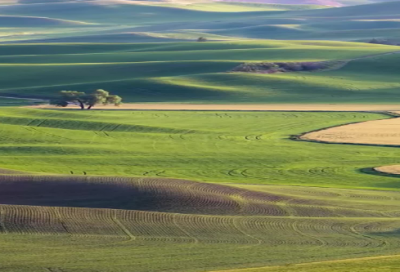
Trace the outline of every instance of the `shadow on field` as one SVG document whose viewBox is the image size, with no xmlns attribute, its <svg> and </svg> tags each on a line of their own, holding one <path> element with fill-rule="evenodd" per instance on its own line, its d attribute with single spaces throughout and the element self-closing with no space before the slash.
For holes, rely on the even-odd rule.
<svg viewBox="0 0 400 272">
<path fill-rule="evenodd" d="M 368 167 L 370 168 L 363 168 L 358 171 L 361 173 L 373 175 L 388 177 L 390 177 L 399 178 L 400 176 L 395 174 L 386 173 L 378 171 L 374 168 L 372 167 Z"/>
<path fill-rule="evenodd" d="M 25 175 L 0 175 L 0 204 L 9 205 L 43 206 L 58 207 L 102 208 L 187 214 L 218 215 L 275 216 L 294 216 L 335 217 L 339 216 L 364 217 L 372 217 L 381 216 L 381 213 L 352 207 L 335 206 L 331 201 L 319 198 L 298 196 L 270 190 L 266 187 L 260 191 L 218 184 L 204 183 L 185 180 L 158 178 L 99 177 L 89 176 L 63 176 L 49 175 L 45 176 Z"/>
<path fill-rule="evenodd" d="M 0 204 L 40 206 L 100 208 L 120 209 L 195 214 L 224 215 L 272 215 L 283 216 L 287 213 L 275 203 L 282 201 L 296 201 L 291 197 L 265 192 L 260 192 L 216 184 L 203 183 L 185 180 L 148 178 L 100 177 L 82 176 L 78 177 L 60 176 L 8 175 L 0 175 Z M 310 201 L 301 200 L 302 203 L 315 204 Z"/>
<path fill-rule="evenodd" d="M 210 184 L 204 184 L 190 181 L 167 179 L 145 179 L 102 177 L 90 177 L 44 176 L 10 175 L 0 175 L 0 204 L 42 206 L 72 207 L 103 208 L 185 213 L 214 214 L 240 214 L 241 206 L 234 200 L 230 198 L 232 194 L 248 193 L 247 191 L 226 186 Z M 268 195 L 263 193 L 262 200 L 268 200 Z M 259 213 L 256 209 L 254 212 Z M 253 212 L 249 211 L 245 214 Z"/>
<path fill-rule="evenodd" d="M 157 199 L 154 198 L 154 194 L 147 193 L 139 188 L 122 183 L 114 184 L 100 180 L 96 182 L 90 178 L 45 177 L 27 176 L 5 176 L 0 176 L 0 204 L 24 205 L 72 207 L 107 208 L 124 209 L 139 209 L 150 210 L 157 209 Z"/>
</svg>

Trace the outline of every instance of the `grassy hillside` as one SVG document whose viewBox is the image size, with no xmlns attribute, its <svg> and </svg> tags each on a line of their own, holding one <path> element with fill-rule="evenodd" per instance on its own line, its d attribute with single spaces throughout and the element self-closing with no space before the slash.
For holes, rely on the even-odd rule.
<svg viewBox="0 0 400 272">
<path fill-rule="evenodd" d="M 50 45 L 36 44 L 0 46 L 0 67 L 2 84 L 0 94 L 33 97 L 50 97 L 56 95 L 61 89 L 77 89 L 87 91 L 99 88 L 104 88 L 123 96 L 126 102 L 203 102 L 207 103 L 256 102 L 272 103 L 303 102 L 311 103 L 316 102 L 392 102 L 397 93 L 396 73 L 398 69 L 396 64 L 390 65 L 391 73 L 384 75 L 382 69 L 387 59 L 398 58 L 395 55 L 372 60 L 369 68 L 374 75 L 375 81 L 366 84 L 357 77 L 357 68 L 344 80 L 340 75 L 340 71 L 309 73 L 264 74 L 230 73 L 232 69 L 242 63 L 267 61 L 276 62 L 343 60 L 384 53 L 397 50 L 397 47 L 356 43 L 325 42 L 239 41 L 229 42 L 181 43 L 115 44 L 58 44 Z"/>
<path fill-rule="evenodd" d="M 345 123 L 382 118 L 386 116 L 374 114 L 334 113 L 238 113 L 196 112 L 190 113 L 164 112 L 96 111 L 91 112 L 18 109 L 1 110 L 0 123 L 1 135 L 0 164 L 4 168 L 26 171 L 68 174 L 72 171 L 78 175 L 85 172 L 89 175 L 121 175 L 171 177 L 213 182 L 282 184 L 325 186 L 389 188 L 398 188 L 398 182 L 393 178 L 362 174 L 361 170 L 373 167 L 398 163 L 397 149 L 332 145 L 325 145 L 287 140 L 289 136 L 325 127 Z"/>
<path fill-rule="evenodd" d="M 274 10 L 270 11 L 263 11 L 262 6 L 260 11 L 246 12 L 222 12 L 204 11 L 187 8 L 179 8 L 175 6 L 162 6 L 137 4 L 133 2 L 122 2 L 106 1 L 102 3 L 94 1 L 83 2 L 67 1 L 60 3 L 52 3 L 0 6 L 0 14 L 46 17 L 80 21 L 84 21 L 89 23 L 108 24 L 121 24 L 142 25 L 172 22 L 217 20 L 231 18 L 241 18 L 259 15 L 266 15 L 274 12 Z M 235 5 L 230 6 L 235 7 Z"/>
<path fill-rule="evenodd" d="M 367 41 L 373 38 L 400 40 L 399 1 L 339 8 L 297 4 L 319 3 L 351 5 L 385 1 L 365 0 L 322 1 L 287 1 L 295 5 L 190 1 L 150 2 L 103 0 L 0 0 L 0 206 L 0 271 L 5 272 L 201 272 L 338 272 L 351 271 L 358 272 L 395 271 L 399 264 L 399 215 L 400 187 L 398 177 L 377 174 L 373 169 L 377 166 L 399 164 L 399 148 L 325 144 L 293 140 L 302 133 L 347 123 L 390 118 L 386 113 L 320 112 L 114 111 L 46 110 L 13 107 L 36 102 L 28 98 L 52 98 L 61 90 L 91 91 L 101 88 L 122 96 L 125 102 L 232 103 L 397 103 L 399 90 L 400 47 L 342 41 Z M 234 68 L 245 63 L 276 62 L 319 62 L 330 61 L 323 69 L 314 72 L 262 73 L 232 72 Z M 206 37 L 208 42 L 194 42 L 200 37 Z"/>
<path fill-rule="evenodd" d="M 208 36 L 219 35 L 215 38 L 222 40 L 242 38 L 300 40 L 308 39 L 321 40 L 367 40 L 377 38 L 400 39 L 399 28 L 396 23 L 380 20 L 391 20 L 396 19 L 399 2 L 387 2 L 338 8 L 330 8 L 312 5 L 287 5 L 256 3 L 190 2 L 186 3 L 170 2 L 100 1 L 63 1 L 24 1 L 0 5 L 0 27 L 13 35 L 0 35 L 0 42 L 23 41 L 70 42 L 163 42 L 156 39 L 150 40 L 136 39 L 142 35 L 158 36 L 166 41 L 170 39 L 185 39 L 194 40 L 200 36 Z M 366 4 L 368 1 L 359 1 L 359 4 Z M 163 37 L 164 33 L 169 33 L 170 37 Z M 129 36 L 129 32 L 139 36 Z M 11 33 L 9 27 L 13 27 Z"/>
<path fill-rule="evenodd" d="M 358 258 L 342 261 L 338 261 L 315 263 L 296 265 L 286 266 L 258 268 L 223 270 L 215 271 L 218 272 L 341 272 L 347 270 L 357 272 L 374 272 L 378 270 L 384 272 L 391 272 L 399 266 L 400 259 L 398 255 L 389 255 L 387 256 L 383 256 L 367 258 Z"/>
<path fill-rule="evenodd" d="M 206 271 L 272 266 L 253 271 L 340 271 L 344 268 L 356 268 L 360 261 L 324 263 L 297 265 L 293 264 L 384 255 L 399 254 L 398 226 L 399 184 L 397 178 L 367 174 L 367 169 L 378 165 L 398 163 L 399 151 L 395 148 L 327 145 L 289 140 L 290 135 L 337 124 L 383 118 L 388 116 L 372 113 L 216 112 L 65 111 L 1 108 L 0 113 L 0 165 L 4 168 L 0 172 L 0 244 L 9 254 L 0 254 L 0 267 L 6 271 L 119 271 Z M 371 272 L 384 262 L 390 267 L 396 267 L 397 258 L 385 259 L 366 258 L 363 263 Z M 166 176 L 207 181 L 203 184 L 187 180 L 165 179 Z M 354 187 L 372 188 L 376 190 L 355 190 Z M 291 186 L 287 185 L 310 185 L 315 187 Z M 380 191 L 375 189 L 391 189 L 395 191 Z M 134 174 L 137 178 L 121 177 Z M 238 272 L 254 270 L 232 270 Z"/>
<path fill-rule="evenodd" d="M 400 8 L 400 1 L 390 1 L 392 2 L 377 3 L 365 5 L 356 6 L 348 7 L 343 7 L 339 9 L 329 9 L 314 11 L 306 11 L 301 14 L 311 17 L 353 17 L 357 18 L 361 17 L 366 18 L 381 18 L 390 17 L 394 16 L 399 15 L 400 11 L 399 6 Z"/>
</svg>

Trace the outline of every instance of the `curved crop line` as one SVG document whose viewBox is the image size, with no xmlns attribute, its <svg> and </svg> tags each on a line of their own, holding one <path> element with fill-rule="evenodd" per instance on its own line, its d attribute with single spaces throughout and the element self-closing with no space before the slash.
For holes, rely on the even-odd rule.
<svg viewBox="0 0 400 272">
<path fill-rule="evenodd" d="M 372 244 L 372 242 L 378 241 L 377 247 L 386 247 L 390 244 L 389 243 L 388 241 L 384 239 L 380 239 L 374 238 L 372 236 L 364 234 L 356 230 L 357 226 L 360 226 L 364 224 L 365 223 L 360 223 L 355 225 L 354 225 L 350 227 L 350 229 L 355 235 L 359 237 L 359 236 L 363 237 L 367 240 L 370 240 Z"/>
<path fill-rule="evenodd" d="M 194 236 L 188 231 L 186 230 L 181 226 L 177 223 L 176 218 L 179 215 L 177 214 L 173 214 L 172 217 L 173 224 L 184 233 L 189 237 L 193 239 L 194 243 L 194 244 L 198 244 L 199 243 L 199 239 Z"/>
<path fill-rule="evenodd" d="M 0 205 L 0 231 L 6 233 L 8 233 L 8 231 L 5 225 L 5 221 L 4 219 L 5 215 L 2 207 Z"/>
<path fill-rule="evenodd" d="M 117 210 L 114 210 L 112 217 L 113 222 L 129 237 L 129 241 L 133 241 L 137 239 L 136 238 L 122 222 L 118 219 L 117 214 Z"/>
<path fill-rule="evenodd" d="M 372 121 L 363 121 L 359 122 L 353 122 L 319 129 L 302 133 L 298 135 L 293 135 L 288 138 L 295 141 L 302 141 L 315 143 L 328 144 L 352 145 L 363 146 L 387 147 L 400 147 L 400 145 L 378 144 L 359 143 L 339 142 L 334 142 L 327 140 L 314 139 L 308 138 L 304 138 L 309 134 L 316 132 L 326 131 L 327 130 L 346 126 L 350 126 L 356 124 L 360 124 Z M 369 174 L 381 176 L 392 177 L 399 177 L 399 175 L 397 174 L 386 173 L 378 170 L 374 167 L 372 168 L 367 168 L 359 169 L 359 172 Z M 400 118 L 398 114 L 390 112 L 378 112 L 386 115 L 392 118 L 387 118 L 372 120 L 375 121 L 381 121 L 391 119 L 396 119 Z"/>
<path fill-rule="evenodd" d="M 311 235 L 305 234 L 304 232 L 300 231 L 296 224 L 299 222 L 293 221 L 291 225 L 293 230 L 300 235 L 311 239 L 315 241 L 319 244 L 319 247 L 323 247 L 327 245 L 327 242 L 319 238 L 315 237 Z"/>
<path fill-rule="evenodd" d="M 372 146 L 387 147 L 400 147 L 400 145 L 393 145 L 377 144 L 355 143 L 337 142 L 333 142 L 321 140 L 309 139 L 303 137 L 311 133 L 324 131 L 327 130 L 344 126 L 356 124 L 361 124 L 367 122 L 371 122 L 369 121 L 360 121 L 358 122 L 353 122 L 322 128 L 306 132 L 296 135 L 292 135 L 288 138 L 295 141 L 315 142 L 313 143 L 331 144 L 352 145 Z M 385 118 L 373 120 L 373 121 L 377 121 L 384 120 L 400 118 L 398 115 L 390 112 L 384 112 L 386 111 L 381 112 L 365 111 L 356 111 L 358 112 L 375 113 L 379 113 L 387 115 L 388 116 L 392 118 Z"/>
<path fill-rule="evenodd" d="M 261 239 L 257 238 L 252 235 L 251 235 L 244 230 L 240 228 L 237 221 L 241 218 L 233 218 L 232 222 L 234 227 L 240 232 L 247 237 L 251 238 L 251 239 L 256 241 L 256 244 L 251 245 L 247 246 L 244 247 L 247 247 L 259 246 L 261 245 L 263 241 Z"/>
<path fill-rule="evenodd" d="M 355 262 L 363 261 L 378 260 L 396 258 L 400 258 L 400 254 L 394 254 L 396 255 L 391 255 L 371 256 L 367 257 L 351 258 L 340 259 L 323 261 L 307 262 L 295 264 L 291 264 L 291 268 L 295 269 L 296 267 L 300 267 L 312 265 L 329 264 Z M 250 272 L 254 271 L 255 272 L 259 272 L 263 270 L 261 269 L 266 269 L 270 270 L 283 268 L 287 269 L 287 266 L 283 266 L 279 265 L 280 266 L 267 266 L 251 268 L 236 269 L 222 270 L 218 270 L 206 271 L 209 272 Z"/>
<path fill-rule="evenodd" d="M 0 226 L 3 232 L 22 234 L 65 234 L 83 237 L 106 236 L 118 236 L 123 242 L 136 240 L 169 243 L 213 244 L 237 244 L 245 247 L 262 246 L 271 247 L 280 245 L 291 246 L 309 245 L 318 250 L 318 246 L 331 247 L 346 247 L 363 246 L 376 250 L 381 243 L 379 233 L 391 232 L 400 221 L 396 219 L 380 218 L 372 213 L 365 213 L 357 209 L 359 197 L 366 202 L 368 194 L 350 192 L 346 195 L 338 198 L 355 201 L 355 207 L 350 207 L 350 215 L 345 219 L 331 212 L 311 193 L 306 197 L 286 196 L 266 187 L 265 191 L 250 190 L 231 186 L 170 179 L 150 178 L 104 177 L 54 176 L 0 175 Z M 385 198 L 380 192 L 370 201 L 382 200 L 378 207 L 384 206 L 386 201 L 392 206 L 396 204 L 389 197 Z M 286 203 L 293 211 L 291 218 L 279 207 L 279 203 Z M 397 239 L 392 245 L 384 245 L 385 249 L 390 246 L 394 249 Z M 284 187 L 282 191 L 290 191 L 290 187 Z M 326 204 L 334 205 L 327 198 Z M 1 227 L 6 224 L 7 230 Z"/>
</svg>

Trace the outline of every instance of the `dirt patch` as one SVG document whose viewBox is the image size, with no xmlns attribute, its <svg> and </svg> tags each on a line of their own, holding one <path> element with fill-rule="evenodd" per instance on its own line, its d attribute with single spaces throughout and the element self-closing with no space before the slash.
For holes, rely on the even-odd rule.
<svg viewBox="0 0 400 272">
<path fill-rule="evenodd" d="M 390 45 L 395 46 L 400 46 L 400 43 L 396 41 L 383 39 L 375 39 L 375 38 L 371 40 L 370 39 L 369 43 L 376 44 Z"/>
<path fill-rule="evenodd" d="M 96 106 L 93 110 L 161 110 L 180 111 L 184 110 L 195 111 L 348 111 L 352 112 L 361 111 L 394 111 L 399 110 L 400 106 L 398 104 L 388 105 L 383 105 L 375 104 L 371 105 L 365 104 L 178 104 L 171 103 L 167 104 L 155 103 L 142 103 L 134 104 L 126 103 L 117 107 L 109 105 L 107 106 Z M 45 104 L 26 107 L 30 108 L 53 109 L 79 109 L 79 106 L 70 106 L 66 108 L 61 108 L 46 104 Z"/>
<path fill-rule="evenodd" d="M 266 74 L 280 73 L 295 72 L 309 72 L 327 70 L 331 69 L 335 69 L 341 67 L 347 63 L 347 61 L 325 61 L 321 62 L 276 62 L 270 63 L 272 62 L 262 63 L 244 63 L 238 66 L 231 70 L 231 72 L 259 73 Z"/>
</svg>

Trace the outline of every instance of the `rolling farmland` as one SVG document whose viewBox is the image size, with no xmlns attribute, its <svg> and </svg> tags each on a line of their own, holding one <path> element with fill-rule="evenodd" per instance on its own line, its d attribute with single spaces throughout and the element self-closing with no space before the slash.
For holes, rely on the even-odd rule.
<svg viewBox="0 0 400 272">
<path fill-rule="evenodd" d="M 64 111 L 10 108 L 0 110 L 1 150 L 0 163 L 3 168 L 28 172 L 53 173 L 69 175 L 72 170 L 75 175 L 104 175 L 168 177 L 211 182 L 262 184 L 301 185 L 336 187 L 398 189 L 397 179 L 360 174 L 361 169 L 398 163 L 398 149 L 373 147 L 325 145 L 289 140 L 292 136 L 326 127 L 355 122 L 391 118 L 387 115 L 372 113 L 333 112 L 329 113 L 317 112 L 187 112 L 127 111 Z M 382 155 L 376 157 L 377 152 Z"/>
<path fill-rule="evenodd" d="M 302 262 L 340 258 L 360 258 L 364 256 L 398 253 L 398 238 L 395 233 L 398 227 L 398 203 L 400 196 L 398 192 L 369 191 L 337 189 L 333 190 L 284 186 L 242 185 L 237 186 L 197 183 L 191 181 L 144 178 L 71 177 L 50 175 L 46 176 L 4 175 L 0 178 L 2 190 L 1 197 L 2 233 L 0 243 L 11 246 L 17 258 L 0 255 L 0 260 L 6 271 L 39 271 L 47 266 L 49 270 L 60 271 L 110 271 L 129 269 L 134 266 L 136 271 L 164 271 L 170 267 L 180 271 L 199 271 L 247 266 L 279 265 L 298 260 Z M 45 254 L 52 257 L 48 261 L 33 262 L 34 254 Z M 29 246 L 19 247 L 22 243 L 35 244 L 36 250 Z M 197 257 L 186 259 L 183 250 Z M 73 252 L 59 254 L 73 247 Z M 184 258 L 167 258 L 176 255 Z M 284 254 L 290 249 L 291 255 Z M 216 254 L 209 255 L 210 249 Z"/>
<path fill-rule="evenodd" d="M 381 260 L 372 257 L 399 254 L 398 221 L 400 195 L 397 178 L 366 174 L 361 170 L 398 160 L 397 150 L 393 148 L 325 145 L 290 140 L 290 136 L 319 128 L 353 122 L 390 118 L 391 116 L 375 113 L 331 112 L 215 112 L 131 111 L 66 111 L 16 108 L 1 108 L 1 138 L 0 211 L 0 243 L 14 254 L 0 254 L 0 262 L 4 271 L 129 271 L 133 266 L 135 271 L 217 271 L 268 266 L 267 271 L 285 271 L 285 264 L 321 262 L 317 265 L 294 266 L 297 270 L 329 266 L 329 260 L 368 258 L 372 268 Z M 335 260 L 334 265 L 340 268 L 341 263 Z M 367 188 L 376 190 L 362 190 L 353 188 Z M 37 259 L 38 254 L 48 258 Z"/>
<path fill-rule="evenodd" d="M 230 41 L 232 42 L 182 43 L 94 44 L 38 44 L 0 45 L 0 79 L 3 83 L 0 87 L 0 94 L 11 96 L 44 98 L 53 97 L 61 89 L 76 89 L 88 91 L 101 87 L 124 97 L 125 102 L 236 103 L 355 103 L 391 103 L 396 96 L 399 85 L 397 78 L 398 60 L 400 56 L 398 47 L 392 46 L 342 42 L 276 41 Z M 230 72 L 236 67 L 244 63 L 271 62 L 319 62 L 322 61 L 344 61 L 345 65 L 339 69 L 310 72 L 265 74 Z M 361 80 L 365 72 L 371 76 L 369 81 Z"/>
<path fill-rule="evenodd" d="M 378 272 L 400 271 L 400 155 L 397 124 L 400 60 L 400 2 L 372 0 L 265 0 L 240 2 L 200 0 L 142 1 L 118 0 L 0 0 L 0 272 Z M 78 110 L 70 104 L 66 110 L 47 105 L 62 89 L 89 92 L 100 88 L 122 97 L 125 104 L 120 107 L 95 105 L 92 110 Z"/>
<path fill-rule="evenodd" d="M 305 5 L 219 2 L 207 1 L 171 1 L 167 2 L 153 1 L 116 1 L 112 0 L 94 1 L 65 1 L 21 1 L 7 2 L 0 6 L 0 42 L 8 43 L 25 42 L 106 42 L 151 42 L 177 40 L 195 41 L 200 35 L 212 40 L 265 39 L 368 41 L 374 38 L 397 40 L 400 40 L 398 19 L 399 1 L 382 1 L 372 4 L 367 1 L 357 1 L 359 5 L 339 8 L 317 5 Z"/>
</svg>

